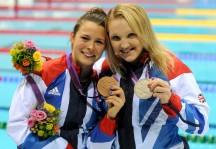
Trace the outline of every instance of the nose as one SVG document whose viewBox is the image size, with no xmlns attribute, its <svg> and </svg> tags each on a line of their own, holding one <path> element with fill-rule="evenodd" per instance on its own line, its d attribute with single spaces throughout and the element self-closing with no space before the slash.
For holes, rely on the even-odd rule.
<svg viewBox="0 0 216 149">
<path fill-rule="evenodd" d="M 122 49 L 125 49 L 129 47 L 129 44 L 127 40 L 126 39 L 122 39 L 121 41 L 121 45 L 120 45 Z"/>
<path fill-rule="evenodd" d="M 92 41 L 91 40 L 88 44 L 87 48 L 89 49 L 87 50 L 93 51 L 94 49 L 94 42 Z"/>
</svg>

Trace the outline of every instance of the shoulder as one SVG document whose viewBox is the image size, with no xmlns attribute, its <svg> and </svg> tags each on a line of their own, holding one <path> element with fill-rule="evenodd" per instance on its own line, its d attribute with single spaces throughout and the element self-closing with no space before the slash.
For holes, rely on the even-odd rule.
<svg viewBox="0 0 216 149">
<path fill-rule="evenodd" d="M 44 62 L 42 69 L 41 75 L 43 80 L 47 86 L 49 86 L 51 82 L 67 69 L 66 59 L 66 55 L 62 55 L 61 57 L 50 60 L 46 62 Z"/>
<path fill-rule="evenodd" d="M 44 82 L 40 76 L 36 74 L 31 73 L 30 75 L 32 79 L 33 79 L 36 84 L 42 86 L 40 85 L 45 85 Z M 27 86 L 27 89 L 29 87 L 29 83 L 25 77 L 24 77 L 23 81 L 22 79 L 19 85 L 19 89 L 20 88 L 24 86 Z"/>
<path fill-rule="evenodd" d="M 99 74 L 103 72 L 110 71 L 110 68 L 107 57 L 104 57 L 100 59 L 94 64 L 93 69 L 95 69 L 97 72 Z"/>
<path fill-rule="evenodd" d="M 21 100 L 23 105 L 28 105 L 27 107 L 32 104 L 36 105 L 37 101 L 35 97 L 35 93 L 36 94 L 40 93 L 35 90 L 34 89 L 38 87 L 39 91 L 43 94 L 44 94 L 47 88 L 44 82 L 41 77 L 35 74 L 31 73 L 29 76 L 25 76 L 28 78 L 24 78 L 20 83 L 14 94 L 13 99 L 17 100 L 17 99 Z"/>
<path fill-rule="evenodd" d="M 185 64 L 178 58 L 175 56 L 171 57 L 173 58 L 174 67 L 173 69 L 169 71 L 168 76 L 169 80 L 171 80 L 182 74 L 187 73 L 192 73 L 192 72 L 189 67 Z"/>
<path fill-rule="evenodd" d="M 47 88 L 44 82 L 41 77 L 37 75 L 32 73 L 31 75 L 30 73 L 30 75 L 34 81 L 37 85 L 41 92 L 45 92 L 46 88 Z M 30 87 L 30 83 L 27 81 L 26 77 L 25 79 L 23 79 L 22 83 L 21 81 L 21 86 L 23 85 L 27 86 L 25 87 L 28 88 L 33 89 Z"/>
</svg>

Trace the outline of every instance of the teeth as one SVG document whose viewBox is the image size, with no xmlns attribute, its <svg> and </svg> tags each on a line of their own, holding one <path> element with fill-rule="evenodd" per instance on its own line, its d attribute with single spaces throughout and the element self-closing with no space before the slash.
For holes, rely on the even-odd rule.
<svg viewBox="0 0 216 149">
<path fill-rule="evenodd" d="M 88 54 L 84 53 L 84 55 L 86 55 L 88 57 L 94 57 L 94 55 L 92 54 Z"/>
<path fill-rule="evenodd" d="M 126 54 L 132 51 L 133 50 L 135 49 L 133 48 L 129 48 L 125 49 L 121 49 L 122 54 L 123 53 L 127 53 Z"/>
<path fill-rule="evenodd" d="M 132 50 L 125 51 L 122 50 L 122 53 L 128 53 Z"/>
</svg>

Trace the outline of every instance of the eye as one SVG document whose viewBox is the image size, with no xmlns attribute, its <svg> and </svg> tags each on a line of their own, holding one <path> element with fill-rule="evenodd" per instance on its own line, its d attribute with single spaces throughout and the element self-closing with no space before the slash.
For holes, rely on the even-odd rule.
<svg viewBox="0 0 216 149">
<path fill-rule="evenodd" d="M 111 40 L 118 41 L 120 40 L 120 37 L 118 36 L 113 36 L 112 35 Z"/>
<path fill-rule="evenodd" d="M 129 38 L 137 37 L 138 36 L 134 33 L 129 33 L 128 35 L 128 39 Z"/>
<path fill-rule="evenodd" d="M 99 45 L 104 45 L 104 42 L 101 40 L 96 40 L 96 43 Z"/>
<path fill-rule="evenodd" d="M 84 36 L 80 37 L 84 40 L 82 41 L 88 41 L 89 39 L 89 37 Z"/>
</svg>

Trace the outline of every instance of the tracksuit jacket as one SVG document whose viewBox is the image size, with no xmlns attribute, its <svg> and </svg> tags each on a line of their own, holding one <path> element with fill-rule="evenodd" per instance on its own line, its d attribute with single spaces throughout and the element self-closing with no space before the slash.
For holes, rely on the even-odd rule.
<svg viewBox="0 0 216 149">
<path fill-rule="evenodd" d="M 39 149 L 43 148 L 48 149 L 77 149 L 93 149 L 100 148 L 101 143 L 107 148 L 109 149 L 114 139 L 115 120 L 109 120 L 106 115 L 106 102 L 99 102 L 94 98 L 87 98 L 97 95 L 97 91 L 95 87 L 97 80 L 97 76 L 96 71 L 93 70 L 91 76 L 91 81 L 83 85 L 83 93 L 89 97 L 81 96 L 75 87 L 71 80 L 71 77 L 68 70 L 66 62 L 66 54 L 61 57 L 56 59 L 50 60 L 43 65 L 43 69 L 41 73 L 42 78 L 36 74 L 31 74 L 38 86 L 47 103 L 51 104 L 61 110 L 59 125 L 59 134 L 42 141 L 34 134 L 30 131 L 27 122 L 30 112 L 39 104 L 29 83 L 24 79 L 20 84 L 14 94 L 9 112 L 9 120 L 7 128 L 8 133 L 17 144 L 18 148 L 25 149 Z M 80 71 L 80 67 L 74 66 L 78 75 Z M 93 128 L 98 129 L 91 133 Z"/>
<path fill-rule="evenodd" d="M 182 138 L 178 135 L 179 129 L 191 134 L 203 135 L 208 131 L 209 125 L 208 120 L 209 108 L 191 70 L 181 61 L 177 57 L 173 56 L 174 64 L 174 70 L 168 73 L 168 77 L 164 76 L 157 68 L 152 61 L 148 61 L 146 65 L 144 62 L 148 56 L 143 55 L 138 65 L 130 68 L 122 78 L 119 74 L 114 74 L 115 78 L 118 80 L 119 86 L 123 88 L 125 94 L 126 100 L 125 104 L 118 114 L 117 119 L 117 128 L 114 146 L 115 149 L 159 149 L 184 149 L 184 144 Z M 138 80 L 153 77 L 162 79 L 168 82 L 171 88 L 172 94 L 170 100 L 169 105 L 161 105 L 159 98 L 153 97 L 153 96 L 148 99 L 139 99 L 134 93 L 134 86 L 130 76 L 130 69 L 134 72 Z M 113 75 L 109 69 L 107 58 L 103 58 L 96 63 L 94 67 L 101 76 Z M 190 125 L 182 120 L 185 120 L 196 125 Z M 125 65 L 129 65 L 126 62 Z M 181 121 L 180 115 L 182 117 Z"/>
<path fill-rule="evenodd" d="M 134 87 L 129 74 L 122 77 L 118 74 L 114 74 L 118 81 L 119 86 L 121 86 L 125 92 L 126 102 L 124 106 L 117 115 L 117 122 L 108 120 L 103 110 L 106 109 L 106 105 L 97 102 L 91 98 L 84 99 L 83 101 L 74 87 L 70 82 L 70 76 L 65 63 L 65 56 L 56 60 L 45 63 L 44 70 L 42 77 L 45 83 L 45 85 L 39 76 L 33 75 L 39 87 L 44 94 L 47 102 L 62 110 L 59 123 L 60 127 L 59 135 L 48 140 L 45 140 L 45 143 L 39 143 L 37 147 L 37 141 L 30 131 L 26 122 L 30 112 L 36 107 L 37 102 L 32 91 L 27 82 L 21 83 L 14 95 L 10 111 L 10 117 L 8 125 L 8 133 L 20 147 L 33 148 L 49 148 L 54 146 L 59 149 L 68 147 L 81 149 L 85 148 L 100 149 L 110 148 L 119 149 L 142 149 L 146 148 L 151 149 L 180 149 L 185 148 L 182 139 L 178 133 L 180 129 L 191 134 L 204 135 L 209 128 L 208 119 L 209 108 L 190 69 L 176 57 L 174 57 L 174 71 L 168 74 L 168 77 L 164 76 L 157 68 L 152 61 L 148 61 L 149 67 L 141 61 L 135 68 L 131 68 L 138 79 L 141 79 L 153 77 L 162 79 L 168 82 L 171 88 L 172 94 L 170 99 L 170 103 L 176 112 L 168 105 L 162 105 L 159 99 L 154 97 L 147 99 L 139 99 L 134 93 Z M 94 68 L 101 77 L 114 75 L 110 70 L 106 59 L 102 58 L 95 64 Z M 93 97 L 94 84 L 92 81 L 85 93 Z M 86 99 L 97 111 L 90 108 L 86 103 Z M 199 125 L 199 127 L 191 125 L 182 120 Z M 114 130 L 117 124 L 117 131 Z M 82 106 L 85 110 L 80 110 Z M 101 121 L 97 119 L 101 117 Z"/>
</svg>

